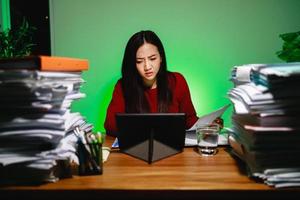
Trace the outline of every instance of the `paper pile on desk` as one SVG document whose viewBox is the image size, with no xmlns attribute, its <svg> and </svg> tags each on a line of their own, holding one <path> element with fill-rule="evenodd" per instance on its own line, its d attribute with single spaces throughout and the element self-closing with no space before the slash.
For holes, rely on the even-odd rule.
<svg viewBox="0 0 300 200">
<path fill-rule="evenodd" d="M 299 143 L 300 143 L 299 125 L 300 97 L 299 87 L 300 81 L 300 63 L 278 63 L 276 64 L 264 64 L 246 65 L 252 67 L 248 74 L 249 81 L 239 82 L 232 78 L 235 87 L 230 90 L 228 94 L 230 99 L 234 105 L 234 111 L 232 115 L 232 128 L 229 139 L 229 142 L 233 149 L 233 153 L 245 161 L 249 170 L 249 176 L 261 178 L 267 184 L 276 187 L 288 187 L 300 185 L 300 180 L 297 174 L 299 173 L 300 161 L 299 157 L 300 149 Z M 243 68 L 245 65 L 235 67 L 236 68 Z"/>
<path fill-rule="evenodd" d="M 86 96 L 79 91 L 80 85 L 84 82 L 81 77 L 81 72 L 44 72 L 33 70 L 0 70 L 0 174 L 0 182 L 7 182 L 12 184 L 25 183 L 31 183 L 52 182 L 56 181 L 60 178 L 70 175 L 69 171 L 70 159 L 76 162 L 77 156 L 75 155 L 77 138 L 72 133 L 74 127 L 78 126 L 87 131 L 91 131 L 92 125 L 87 123 L 80 113 L 70 113 L 71 102 L 75 101 Z"/>
</svg>

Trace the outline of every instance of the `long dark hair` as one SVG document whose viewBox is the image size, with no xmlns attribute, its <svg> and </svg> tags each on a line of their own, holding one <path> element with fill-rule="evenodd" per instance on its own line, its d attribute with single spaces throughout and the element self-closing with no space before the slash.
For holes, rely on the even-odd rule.
<svg viewBox="0 0 300 200">
<path fill-rule="evenodd" d="M 122 64 L 122 79 L 121 77 L 122 88 L 125 100 L 125 111 L 128 112 L 135 113 L 150 112 L 149 105 L 144 94 L 145 87 L 142 79 L 137 70 L 136 65 L 136 53 L 139 48 L 145 43 L 149 43 L 156 46 L 158 50 L 161 57 L 161 63 L 159 71 L 157 75 L 157 92 L 158 112 L 168 112 L 168 106 L 172 99 L 172 93 L 168 85 L 168 73 L 167 69 L 166 58 L 164 48 L 162 43 L 158 36 L 152 31 L 146 30 L 148 31 L 141 31 L 134 34 L 129 40 L 126 46 Z"/>
</svg>

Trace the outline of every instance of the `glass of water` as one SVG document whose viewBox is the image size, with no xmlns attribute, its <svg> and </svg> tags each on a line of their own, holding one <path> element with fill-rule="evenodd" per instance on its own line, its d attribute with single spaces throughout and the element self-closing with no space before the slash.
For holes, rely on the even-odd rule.
<svg viewBox="0 0 300 200">
<path fill-rule="evenodd" d="M 200 154 L 204 156 L 208 156 L 215 155 L 217 152 L 218 143 L 219 133 L 219 125 L 217 124 L 207 124 L 203 125 L 199 125 L 196 129 L 197 141 L 198 150 Z"/>
</svg>

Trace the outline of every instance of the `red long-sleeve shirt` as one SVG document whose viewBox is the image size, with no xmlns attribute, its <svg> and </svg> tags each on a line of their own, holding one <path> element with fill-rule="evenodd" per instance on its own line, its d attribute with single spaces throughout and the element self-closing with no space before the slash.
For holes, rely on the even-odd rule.
<svg viewBox="0 0 300 200">
<path fill-rule="evenodd" d="M 169 85 L 172 91 L 173 97 L 171 104 L 170 104 L 168 112 L 173 113 L 186 113 L 186 129 L 190 128 L 198 119 L 192 102 L 188 85 L 184 77 L 179 73 L 175 72 L 171 72 L 168 76 L 169 76 Z M 116 84 L 113 93 L 111 101 L 108 107 L 105 121 L 104 126 L 107 134 L 116 133 L 117 129 L 115 115 L 117 113 L 125 113 L 125 101 L 123 95 L 120 79 Z M 146 89 L 144 92 L 150 107 L 150 112 L 153 113 L 158 112 L 157 103 L 157 88 L 153 89 Z M 174 75 L 176 81 L 170 81 L 171 74 Z"/>
</svg>

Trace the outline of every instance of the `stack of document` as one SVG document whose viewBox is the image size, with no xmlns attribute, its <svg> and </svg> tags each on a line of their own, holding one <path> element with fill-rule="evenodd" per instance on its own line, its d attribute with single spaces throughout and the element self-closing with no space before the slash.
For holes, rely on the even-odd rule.
<svg viewBox="0 0 300 200">
<path fill-rule="evenodd" d="M 91 131 L 93 126 L 87 123 L 80 113 L 72 113 L 70 107 L 73 101 L 85 97 L 85 94 L 80 92 L 80 87 L 84 82 L 81 76 L 82 71 L 65 71 L 61 72 L 56 69 L 55 71 L 44 71 L 32 69 L 22 69 L 22 66 L 17 69 L 3 69 L 0 64 L 0 171 L 0 183 L 11 184 L 53 182 L 70 175 L 70 161 L 78 162 L 76 151 L 77 137 L 73 134 L 73 130 L 78 127 L 87 132 Z M 63 67 L 63 62 L 59 64 Z"/>
<path fill-rule="evenodd" d="M 229 143 L 232 148 L 234 154 L 246 162 L 248 170 L 250 176 L 260 178 L 267 184 L 276 187 L 283 187 L 300 186 L 299 176 L 300 160 L 299 158 L 300 148 L 299 144 L 300 140 L 300 136 L 299 132 L 300 128 L 298 121 L 299 117 L 300 103 L 300 93 L 298 87 L 300 83 L 300 63 L 280 63 L 276 64 L 265 64 L 245 65 L 251 68 L 248 74 L 249 79 L 242 84 L 236 84 L 228 93 L 230 99 L 234 105 L 234 111 L 232 115 L 232 126 L 229 138 Z M 238 66 L 233 69 L 246 67 L 245 66 Z M 275 181 L 274 176 L 277 177 Z M 278 177 L 285 177 L 279 179 Z"/>
<path fill-rule="evenodd" d="M 261 64 L 247 64 L 239 66 L 234 66 L 231 71 L 231 75 L 230 79 L 234 85 L 234 87 L 247 83 L 249 83 L 251 80 L 251 71 L 254 67 L 263 65 Z"/>
</svg>

